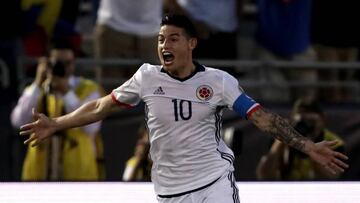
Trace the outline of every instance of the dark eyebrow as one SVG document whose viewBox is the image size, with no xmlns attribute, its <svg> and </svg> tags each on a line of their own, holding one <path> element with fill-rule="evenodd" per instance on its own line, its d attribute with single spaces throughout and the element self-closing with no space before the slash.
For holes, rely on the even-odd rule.
<svg viewBox="0 0 360 203">
<path fill-rule="evenodd" d="M 180 36 L 180 34 L 178 33 L 172 33 L 174 34 L 170 34 L 170 36 Z"/>
<path fill-rule="evenodd" d="M 178 33 L 172 33 L 174 34 L 170 34 L 169 37 L 173 37 L 174 36 L 178 37 L 181 35 Z M 158 37 L 166 37 L 162 34 L 159 34 Z"/>
</svg>

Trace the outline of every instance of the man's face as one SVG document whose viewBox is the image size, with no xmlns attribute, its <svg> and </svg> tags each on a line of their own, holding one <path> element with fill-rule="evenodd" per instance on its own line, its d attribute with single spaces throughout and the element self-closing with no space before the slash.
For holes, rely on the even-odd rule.
<svg viewBox="0 0 360 203">
<path fill-rule="evenodd" d="M 183 68 L 190 63 L 192 63 L 192 52 L 196 45 L 196 39 L 187 37 L 183 29 L 175 26 L 169 25 L 165 25 L 160 28 L 158 39 L 158 53 L 160 61 L 166 70 L 171 71 L 175 71 L 179 70 Z"/>
<path fill-rule="evenodd" d="M 60 72 L 60 75 L 56 75 L 54 76 L 59 76 L 63 75 L 66 77 L 68 77 L 73 74 L 74 70 L 74 55 L 72 51 L 68 49 L 60 49 L 58 50 L 52 50 L 50 54 L 50 62 L 54 65 L 53 68 L 63 69 L 65 71 L 54 71 L 55 74 Z M 61 74 L 61 72 L 64 72 L 64 74 Z"/>
<path fill-rule="evenodd" d="M 69 76 L 73 74 L 75 66 L 74 65 L 74 56 L 72 51 L 70 50 L 65 49 L 63 50 L 52 50 L 50 54 L 50 61 L 52 68 L 48 69 L 47 74 L 47 79 L 50 83 L 51 87 L 54 91 L 65 92 L 67 91 L 68 87 L 68 80 Z"/>
</svg>

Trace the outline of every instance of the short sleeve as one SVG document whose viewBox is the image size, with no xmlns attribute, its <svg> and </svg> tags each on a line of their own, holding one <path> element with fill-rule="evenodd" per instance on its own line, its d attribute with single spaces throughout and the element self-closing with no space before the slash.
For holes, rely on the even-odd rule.
<svg viewBox="0 0 360 203">
<path fill-rule="evenodd" d="M 113 101 L 118 104 L 123 106 L 130 107 L 136 106 L 140 101 L 141 99 L 141 94 L 142 74 L 142 70 L 143 64 L 138 70 L 132 77 L 119 87 L 113 90 L 111 94 Z"/>
<path fill-rule="evenodd" d="M 224 96 L 224 100 L 227 105 L 229 109 L 233 110 L 239 114 L 241 118 L 249 118 L 250 115 L 257 110 L 260 106 L 256 101 L 247 95 L 245 93 L 241 87 L 240 86 L 237 79 L 236 79 L 228 73 L 224 73 L 223 80 Z"/>
<path fill-rule="evenodd" d="M 225 104 L 228 108 L 232 110 L 233 109 L 233 105 L 236 99 L 243 93 L 243 89 L 239 86 L 238 80 L 226 72 L 223 72 L 223 79 L 222 77 L 223 83 L 223 99 Z"/>
</svg>

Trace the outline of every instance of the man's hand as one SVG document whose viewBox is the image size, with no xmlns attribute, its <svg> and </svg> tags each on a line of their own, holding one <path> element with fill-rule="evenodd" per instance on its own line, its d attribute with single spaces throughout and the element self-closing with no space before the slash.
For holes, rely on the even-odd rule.
<svg viewBox="0 0 360 203">
<path fill-rule="evenodd" d="M 39 87 L 42 86 L 42 85 L 46 78 L 46 73 L 48 66 L 48 59 L 45 57 L 41 57 L 38 61 L 38 63 L 36 73 L 35 79 L 34 83 L 38 85 Z"/>
<path fill-rule="evenodd" d="M 332 174 L 338 174 L 344 172 L 344 169 L 349 168 L 348 164 L 344 163 L 343 160 L 347 160 L 348 158 L 347 156 L 339 152 L 337 152 L 331 149 L 332 146 L 336 145 L 337 141 L 324 141 L 313 144 L 309 144 L 310 145 L 309 150 L 306 150 L 308 155 L 316 162 L 326 169 L 325 170 Z"/>
<path fill-rule="evenodd" d="M 317 163 L 324 167 L 326 171 L 332 174 L 338 174 L 345 171 L 343 170 L 349 166 L 341 160 L 348 160 L 348 157 L 341 153 L 332 150 L 331 147 L 336 144 L 336 141 L 324 141 L 316 143 L 305 137 L 300 134 L 290 125 L 290 123 L 278 115 L 265 110 L 266 109 L 259 109 L 253 113 L 249 119 L 260 129 L 267 133 L 271 134 L 275 138 L 288 145 L 298 150 L 307 154 Z"/>
<path fill-rule="evenodd" d="M 24 144 L 28 144 L 34 141 L 31 146 L 33 147 L 38 145 L 44 140 L 52 135 L 56 130 L 56 123 L 51 119 L 43 114 L 36 112 L 33 108 L 32 111 L 33 117 L 35 121 L 31 123 L 26 124 L 20 127 L 20 135 L 30 135 L 30 136 L 24 143 Z"/>
</svg>

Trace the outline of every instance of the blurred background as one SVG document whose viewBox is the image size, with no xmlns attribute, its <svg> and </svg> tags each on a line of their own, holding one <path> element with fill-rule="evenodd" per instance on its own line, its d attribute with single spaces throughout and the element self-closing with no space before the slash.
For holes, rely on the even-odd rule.
<svg viewBox="0 0 360 203">
<path fill-rule="evenodd" d="M 289 119 L 292 117 L 294 103 L 300 98 L 305 97 L 315 98 L 319 103 L 324 113 L 326 128 L 337 134 L 343 141 L 345 153 L 349 156 L 350 168 L 336 180 L 360 181 L 360 52 L 360 32 L 356 27 L 360 18 L 359 3 L 355 1 L 340 2 L 333 0 L 226 0 L 221 1 L 171 0 L 131 1 L 118 0 L 3 0 L 0 11 L 0 181 L 21 181 L 22 167 L 27 148 L 23 143 L 24 139 L 18 135 L 18 129 L 11 125 L 10 115 L 25 87 L 35 79 L 38 58 L 47 55 L 49 50 L 56 44 L 63 42 L 69 44 L 76 56 L 76 75 L 92 79 L 102 86 L 106 94 L 128 79 L 143 62 L 158 63 L 156 53 L 157 33 L 162 14 L 168 12 L 181 13 L 189 16 L 197 26 L 199 38 L 199 45 L 194 54 L 196 60 L 205 65 L 225 70 L 237 78 L 243 89 L 251 96 L 265 107 Z M 144 105 L 141 104 L 130 110 L 125 110 L 104 120 L 101 129 L 103 144 L 104 181 L 123 181 L 128 161 L 134 154 L 139 142 L 139 130 L 144 123 Z M 225 110 L 223 120 L 223 137 L 235 152 L 236 181 L 259 181 L 256 170 L 261 158 L 269 152 L 273 139 L 257 129 L 246 120 L 241 120 L 232 112 Z"/>
</svg>

